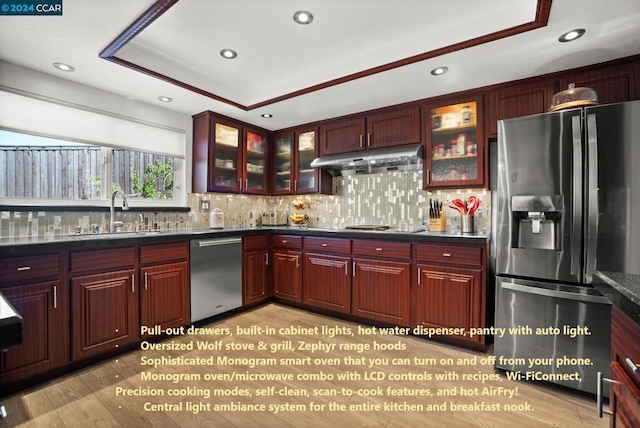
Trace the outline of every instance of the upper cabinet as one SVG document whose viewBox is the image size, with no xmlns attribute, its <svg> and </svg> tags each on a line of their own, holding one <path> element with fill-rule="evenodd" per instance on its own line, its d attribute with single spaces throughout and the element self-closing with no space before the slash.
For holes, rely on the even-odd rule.
<svg viewBox="0 0 640 428">
<path fill-rule="evenodd" d="M 274 136 L 274 165 L 273 194 L 282 194 L 331 193 L 331 178 L 327 172 L 311 167 L 311 161 L 318 156 L 317 130 L 314 126 L 310 128 L 302 128 L 291 131 L 279 133 Z"/>
<path fill-rule="evenodd" d="M 479 187 L 485 185 L 484 148 L 484 136 L 482 126 L 482 109 L 480 97 L 472 97 L 462 102 L 457 102 L 453 104 L 438 104 L 428 105 L 424 113 L 425 127 L 425 153 L 424 184 L 426 189 L 442 188 Z"/>
<path fill-rule="evenodd" d="M 320 126 L 320 155 L 360 151 L 370 149 L 393 146 L 420 143 L 420 109 L 417 107 L 374 114 L 359 118 L 337 120 L 325 123 Z"/>
<path fill-rule="evenodd" d="M 497 136 L 497 121 L 501 120 L 543 113 L 549 109 L 552 97 L 556 93 L 554 80 L 534 83 L 521 84 L 500 89 L 491 92 L 485 99 L 487 101 L 486 110 L 486 125 L 488 137 L 493 137 Z"/>
<path fill-rule="evenodd" d="M 267 131 L 259 130 L 228 118 L 208 112 L 203 112 L 193 117 L 193 147 L 192 192 L 226 192 L 268 194 L 268 144 Z"/>
<path fill-rule="evenodd" d="M 567 89 L 569 84 L 574 83 L 576 87 L 589 87 L 597 92 L 599 100 L 599 104 L 605 104 L 630 101 L 636 99 L 636 84 L 634 73 L 633 65 L 629 64 L 603 68 L 563 75 L 559 81 L 559 90 L 563 90 Z"/>
</svg>

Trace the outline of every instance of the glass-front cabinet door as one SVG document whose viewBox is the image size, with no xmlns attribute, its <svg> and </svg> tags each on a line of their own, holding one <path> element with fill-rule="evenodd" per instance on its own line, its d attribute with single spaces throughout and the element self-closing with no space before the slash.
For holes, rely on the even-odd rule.
<svg viewBox="0 0 640 428">
<path fill-rule="evenodd" d="M 275 194 L 288 194 L 292 192 L 293 186 L 293 132 L 286 132 L 288 133 L 277 134 L 274 139 L 275 154 L 274 185 L 274 189 L 273 190 Z"/>
<path fill-rule="evenodd" d="M 296 170 L 297 176 L 294 182 L 294 193 L 314 193 L 318 191 L 318 170 L 311 167 L 311 161 L 317 156 L 316 131 L 314 130 L 296 132 L 297 164 Z"/>
<path fill-rule="evenodd" d="M 245 144 L 244 161 L 245 167 L 244 174 L 244 185 L 242 190 L 248 193 L 253 193 L 264 194 L 268 192 L 268 185 L 267 156 L 268 152 L 267 147 L 268 144 L 266 136 L 248 129 L 245 133 Z"/>
<path fill-rule="evenodd" d="M 466 187 L 480 186 L 484 184 L 484 174 L 483 159 L 484 149 L 481 122 L 478 116 L 479 111 L 478 100 L 443 106 L 432 107 L 426 110 L 429 115 L 426 119 L 427 141 L 425 158 L 424 181 L 426 188 Z"/>
<path fill-rule="evenodd" d="M 213 189 L 221 191 L 236 191 L 240 190 L 242 165 L 240 165 L 241 153 L 240 136 L 241 138 L 240 128 L 216 122 L 215 127 L 214 153 L 215 165 L 211 169 L 213 177 Z"/>
</svg>

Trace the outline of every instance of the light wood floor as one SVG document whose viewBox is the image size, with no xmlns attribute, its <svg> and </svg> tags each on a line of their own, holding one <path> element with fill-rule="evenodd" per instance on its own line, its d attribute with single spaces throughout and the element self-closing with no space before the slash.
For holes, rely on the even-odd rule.
<svg viewBox="0 0 640 428">
<path fill-rule="evenodd" d="M 195 366 L 185 367 L 165 365 L 152 369 L 141 364 L 141 357 L 179 356 L 192 357 L 205 357 L 221 355 L 269 358 L 274 357 L 336 357 L 342 359 L 347 356 L 371 358 L 436 358 L 481 358 L 487 356 L 409 336 L 356 336 L 347 339 L 320 337 L 309 341 L 338 344 L 347 342 L 401 344 L 406 350 L 381 350 L 362 352 L 335 350 L 329 353 L 289 350 L 272 353 L 268 351 L 135 351 L 53 381 L 35 389 L 3 399 L 10 417 L 0 423 L 0 427 L 299 427 L 450 427 L 607 427 L 609 419 L 597 419 L 595 412 L 595 401 L 589 397 L 547 385 L 509 381 L 501 374 L 502 381 L 479 382 L 456 380 L 408 381 L 364 380 L 363 372 L 381 370 L 388 376 L 393 373 L 444 373 L 451 370 L 459 373 L 495 374 L 490 365 L 460 366 L 401 366 L 390 364 L 370 369 L 365 367 L 318 365 L 290 367 L 268 366 L 251 369 L 247 366 Z M 217 321 L 208 326 L 228 327 L 235 332 L 236 326 L 247 327 L 268 325 L 277 328 L 298 325 L 303 327 L 342 326 L 357 331 L 357 324 L 342 321 L 275 304 L 271 304 Z M 309 411 L 310 402 L 327 406 L 331 402 L 348 406 L 354 404 L 368 405 L 392 403 L 430 404 L 448 402 L 467 404 L 478 402 L 507 404 L 530 403 L 532 411 L 498 411 L 494 412 L 452 411 L 449 407 L 444 411 L 366 411 Z M 295 404 L 307 406 L 307 411 L 261 412 L 203 411 L 196 414 L 186 411 L 144 411 L 144 402 L 175 404 L 186 401 L 207 403 L 276 404 Z M 243 372 L 272 373 L 294 373 L 293 381 L 182 381 L 178 383 L 141 380 L 143 371 L 155 373 L 190 373 L 194 374 Z M 116 387 L 145 389 L 149 386 L 166 391 L 175 388 L 197 387 L 204 390 L 241 388 L 250 390 L 252 397 L 128 397 L 116 396 Z M 490 396 L 416 397 L 387 396 L 387 386 L 394 388 L 431 389 L 435 395 L 436 389 L 482 388 L 486 386 L 516 388 L 518 395 L 512 398 Z M 340 390 L 345 387 L 354 390 L 381 387 L 385 395 L 380 397 L 343 396 L 329 397 L 258 397 L 256 390 L 269 387 L 311 391 L 315 388 Z M 196 339 L 258 345 L 261 340 L 268 345 L 290 339 L 295 343 L 303 337 L 260 334 L 238 337 L 200 336 Z M 336 375 L 354 370 L 362 375 L 359 380 L 306 381 L 294 379 L 300 373 L 320 373 Z M 179 342 L 186 343 L 196 338 L 187 335 L 177 338 Z"/>
</svg>

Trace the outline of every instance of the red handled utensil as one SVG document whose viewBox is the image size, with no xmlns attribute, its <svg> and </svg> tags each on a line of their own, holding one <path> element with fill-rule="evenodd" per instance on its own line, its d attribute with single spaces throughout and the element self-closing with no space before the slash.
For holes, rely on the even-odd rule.
<svg viewBox="0 0 640 428">
<path fill-rule="evenodd" d="M 468 198 L 467 206 L 469 215 L 474 215 L 480 205 L 480 200 L 475 196 L 473 195 Z"/>
<path fill-rule="evenodd" d="M 455 209 L 462 215 L 466 215 L 467 213 L 467 208 L 464 203 L 461 199 L 457 198 L 458 199 L 454 199 L 450 202 L 453 204 L 449 207 Z"/>
</svg>

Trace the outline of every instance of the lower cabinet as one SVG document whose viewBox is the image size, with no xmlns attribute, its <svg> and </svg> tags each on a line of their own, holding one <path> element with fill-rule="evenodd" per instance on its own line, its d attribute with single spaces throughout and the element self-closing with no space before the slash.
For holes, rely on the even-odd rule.
<svg viewBox="0 0 640 428">
<path fill-rule="evenodd" d="M 350 257 L 325 255 L 326 254 L 305 253 L 304 260 L 303 303 L 313 306 L 349 314 L 351 311 L 351 280 Z"/>
<path fill-rule="evenodd" d="M 302 252 L 300 251 L 302 247 L 302 237 L 290 235 L 281 235 L 277 234 L 272 237 L 273 253 L 273 275 L 272 279 L 273 292 L 273 296 L 277 298 L 297 302 L 302 302 Z"/>
<path fill-rule="evenodd" d="M 69 342 L 69 294 L 67 288 L 61 286 L 61 270 L 62 260 L 60 254 L 48 254 L 27 256 L 0 258 L 0 291 L 23 318 L 23 341 L 21 345 L 0 353 L 0 385 L 16 382 L 63 365 L 70 361 Z"/>
<path fill-rule="evenodd" d="M 481 246 L 473 247 L 432 244 L 416 245 L 417 271 L 417 278 L 414 288 L 413 297 L 414 312 L 413 325 L 429 328 L 462 328 L 466 333 L 471 328 L 483 328 L 486 324 L 485 248 Z M 475 336 L 471 338 L 467 335 L 439 336 L 448 341 L 481 349 L 486 347 L 485 336 Z"/>
<path fill-rule="evenodd" d="M 409 326 L 411 322 L 410 315 L 410 262 L 397 262 L 355 258 L 353 262 L 353 291 L 352 314 L 366 318 L 404 326 Z"/>
<path fill-rule="evenodd" d="M 6 298 L 23 317 L 23 344 L 0 354 L 0 384 L 18 380 L 40 373 L 59 366 L 69 361 L 69 319 L 68 296 L 57 280 L 2 288 L 0 290 Z"/>
<path fill-rule="evenodd" d="M 268 245 L 268 235 L 261 236 L 252 236 L 243 238 L 243 306 L 264 301 L 271 296 L 269 284 L 270 284 L 270 257 Z"/>
<path fill-rule="evenodd" d="M 480 271 L 465 270 L 418 264 L 419 273 L 418 284 L 418 302 L 416 313 L 417 324 L 429 327 L 462 327 L 468 330 L 474 323 L 474 304 L 477 299 L 477 292 L 480 279 Z"/>
<path fill-rule="evenodd" d="M 74 360 L 93 356 L 110 351 L 127 344 L 135 342 L 138 338 L 138 292 L 136 284 L 135 273 L 134 269 L 126 269 L 112 272 L 86 275 L 81 275 L 71 279 L 72 302 L 73 312 L 73 330 L 72 353 Z"/>
<path fill-rule="evenodd" d="M 300 251 L 286 250 L 273 250 L 273 295 L 278 298 L 298 302 L 302 302 L 302 275 L 301 262 L 302 254 Z"/>
<path fill-rule="evenodd" d="M 190 323 L 190 306 L 189 255 L 188 241 L 173 243 L 141 246 L 139 255 L 140 263 L 140 325 L 150 327 L 159 326 L 163 329 L 182 326 Z"/>
<path fill-rule="evenodd" d="M 612 311 L 612 351 L 611 378 L 614 382 L 611 387 L 610 406 L 612 413 L 611 428 L 631 428 L 640 427 L 640 326 L 615 307 Z"/>
<path fill-rule="evenodd" d="M 352 314 L 358 316 L 391 324 L 406 326 L 411 326 L 411 244 L 400 242 L 353 240 L 353 281 Z"/>
</svg>

